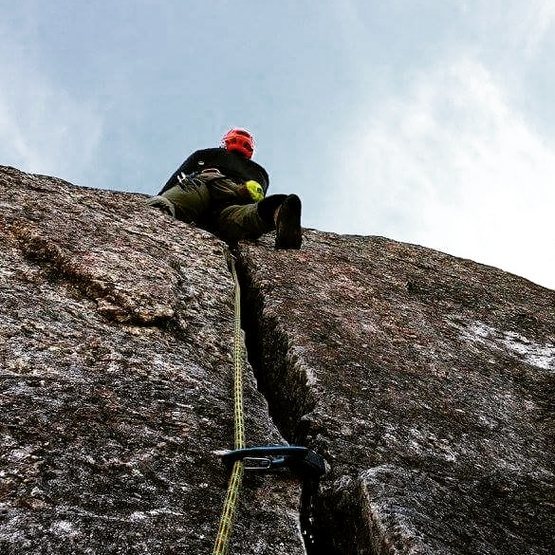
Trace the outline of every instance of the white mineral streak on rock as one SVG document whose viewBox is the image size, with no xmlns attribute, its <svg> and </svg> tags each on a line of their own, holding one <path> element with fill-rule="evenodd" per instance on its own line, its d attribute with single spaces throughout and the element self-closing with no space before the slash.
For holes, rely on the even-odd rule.
<svg viewBox="0 0 555 555">
<path fill-rule="evenodd" d="M 61 536 L 74 536 L 79 532 L 75 528 L 73 523 L 65 520 L 60 520 L 53 523 L 50 528 L 50 531 L 56 535 Z"/>
<path fill-rule="evenodd" d="M 12 450 L 9 456 L 10 461 L 14 462 L 25 459 L 25 458 L 29 457 L 32 451 L 30 448 L 22 448 L 20 449 L 16 449 Z"/>
<path fill-rule="evenodd" d="M 514 332 L 499 330 L 480 322 L 474 322 L 466 328 L 456 325 L 461 332 L 461 335 L 465 340 L 479 343 L 505 351 L 509 354 L 531 365 L 542 369 L 555 371 L 555 345 L 550 343 L 542 344 L 535 343 L 522 335 Z"/>
<path fill-rule="evenodd" d="M 154 509 L 145 512 L 141 511 L 136 511 L 130 514 L 129 519 L 134 522 L 138 522 L 143 521 L 149 518 L 154 517 L 161 515 L 166 515 L 183 516 L 183 513 L 177 512 L 172 510 L 168 508 L 163 507 L 161 508 Z"/>
<path fill-rule="evenodd" d="M 15 274 L 16 273 L 6 268 L 1 268 L 0 266 L 0 277 L 6 278 L 11 276 Z"/>
<path fill-rule="evenodd" d="M 304 348 L 300 346 L 295 346 L 291 348 L 291 363 L 295 370 L 301 376 L 303 373 L 306 378 L 306 386 L 315 386 L 318 381 L 316 374 L 310 366 L 306 364 L 302 364 L 299 360 L 303 360 Z"/>
</svg>

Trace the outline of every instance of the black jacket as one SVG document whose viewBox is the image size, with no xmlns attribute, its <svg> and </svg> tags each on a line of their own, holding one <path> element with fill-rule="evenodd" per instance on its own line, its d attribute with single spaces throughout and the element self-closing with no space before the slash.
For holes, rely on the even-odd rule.
<svg viewBox="0 0 555 555">
<path fill-rule="evenodd" d="M 237 181 L 242 181 L 255 180 L 262 186 L 265 195 L 269 186 L 269 178 L 267 172 L 263 167 L 235 152 L 231 152 L 221 147 L 198 150 L 188 157 L 172 176 L 169 179 L 162 189 L 159 194 L 163 193 L 178 183 L 178 176 L 182 173 L 189 175 L 210 168 L 215 168 L 221 171 L 225 176 Z"/>
</svg>

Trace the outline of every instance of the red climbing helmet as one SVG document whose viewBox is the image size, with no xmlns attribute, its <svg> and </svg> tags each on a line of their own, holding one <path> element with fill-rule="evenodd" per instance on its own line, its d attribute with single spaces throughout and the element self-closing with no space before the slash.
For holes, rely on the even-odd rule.
<svg viewBox="0 0 555 555">
<path fill-rule="evenodd" d="M 238 128 L 233 128 L 225 134 L 222 140 L 222 146 L 229 151 L 235 151 L 249 159 L 252 157 L 254 149 L 254 139 L 248 131 Z"/>
</svg>

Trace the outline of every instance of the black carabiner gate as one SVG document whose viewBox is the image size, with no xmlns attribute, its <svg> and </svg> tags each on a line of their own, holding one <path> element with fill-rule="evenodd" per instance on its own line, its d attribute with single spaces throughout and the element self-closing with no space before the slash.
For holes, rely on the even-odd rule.
<svg viewBox="0 0 555 555">
<path fill-rule="evenodd" d="M 260 446 L 234 450 L 225 452 L 222 456 L 222 460 L 226 466 L 230 467 L 237 461 L 243 461 L 246 470 L 264 472 L 288 469 L 305 477 L 316 479 L 321 478 L 327 471 L 325 459 L 313 451 L 303 446 L 291 446 L 278 445 L 274 446 Z"/>
</svg>

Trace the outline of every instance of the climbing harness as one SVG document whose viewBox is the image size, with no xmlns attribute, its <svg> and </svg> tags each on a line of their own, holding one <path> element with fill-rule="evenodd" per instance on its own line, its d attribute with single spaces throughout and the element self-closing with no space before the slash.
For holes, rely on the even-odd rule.
<svg viewBox="0 0 555 555">
<path fill-rule="evenodd" d="M 230 251 L 226 248 L 225 256 L 234 281 L 234 339 L 233 350 L 234 382 L 234 450 L 220 452 L 224 464 L 232 469 L 212 555 L 225 555 L 228 549 L 244 471 L 278 471 L 289 469 L 314 483 L 326 473 L 326 462 L 322 457 L 306 447 L 284 445 L 245 447 L 245 436 L 243 398 L 243 374 L 246 362 L 246 354 L 244 333 L 241 328 L 240 295 L 240 287 L 234 257 Z"/>
</svg>

